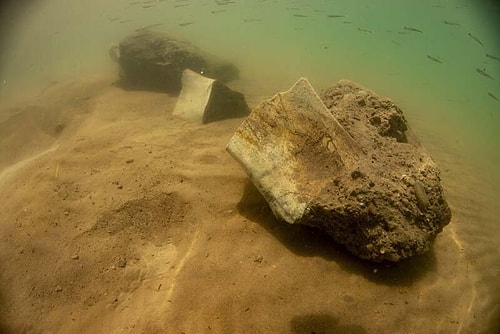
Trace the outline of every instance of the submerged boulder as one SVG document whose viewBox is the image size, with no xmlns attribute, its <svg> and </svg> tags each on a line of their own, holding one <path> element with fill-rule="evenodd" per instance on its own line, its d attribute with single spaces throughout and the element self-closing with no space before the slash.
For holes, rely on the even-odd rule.
<svg viewBox="0 0 500 334">
<path fill-rule="evenodd" d="M 435 237 L 451 219 L 451 212 L 446 202 L 440 182 L 438 167 L 411 134 L 400 109 L 389 100 L 378 96 L 349 81 L 343 81 L 325 91 L 321 99 L 306 79 L 300 79 L 288 92 L 280 93 L 256 107 L 245 122 L 239 127 L 227 146 L 229 153 L 241 163 L 256 187 L 266 199 L 277 218 L 292 224 L 299 223 L 321 228 L 354 254 L 364 259 L 398 261 L 428 251 Z"/>
<path fill-rule="evenodd" d="M 181 89 L 181 79 L 184 69 L 190 69 L 205 76 L 218 80 L 224 84 L 239 77 L 239 70 L 233 65 L 223 61 L 205 52 L 188 42 L 176 39 L 164 33 L 144 29 L 124 38 L 118 45 L 118 50 L 112 47 L 109 54 L 118 61 L 120 68 L 120 84 L 126 88 L 162 91 L 173 94 L 178 94 Z"/>
<path fill-rule="evenodd" d="M 207 78 L 186 68 L 183 73 L 182 78 L 182 89 L 176 104 L 173 114 L 188 119 L 200 122 L 204 124 L 225 119 L 241 117 L 248 115 L 249 109 L 243 94 L 232 90 L 217 80 Z"/>
</svg>

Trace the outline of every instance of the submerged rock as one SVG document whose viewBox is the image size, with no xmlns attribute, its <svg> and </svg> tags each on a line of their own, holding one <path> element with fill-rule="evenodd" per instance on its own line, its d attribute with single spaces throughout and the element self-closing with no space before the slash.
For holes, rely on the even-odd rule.
<svg viewBox="0 0 500 334">
<path fill-rule="evenodd" d="M 182 89 L 173 113 L 174 114 L 191 120 L 198 121 L 204 124 L 225 119 L 241 117 L 248 115 L 249 108 L 242 93 L 234 91 L 218 81 L 211 79 L 205 77 L 188 69 L 183 71 L 182 82 Z"/>
<path fill-rule="evenodd" d="M 278 94 L 256 107 L 230 140 L 227 149 L 235 159 L 240 162 L 249 175 L 251 180 L 267 201 L 277 218 L 292 224 L 299 223 L 317 227 L 325 231 L 354 254 L 364 259 L 398 261 L 428 251 L 435 237 L 451 219 L 451 213 L 444 196 L 439 177 L 439 169 L 411 133 L 400 109 L 389 100 L 378 96 L 349 81 L 343 81 L 325 91 L 321 100 L 306 79 L 300 79 L 289 91 Z"/>
<path fill-rule="evenodd" d="M 227 150 L 242 164 L 253 182 L 266 199 L 274 213 L 278 218 L 292 224 L 300 221 L 310 201 L 318 195 L 334 174 L 354 165 L 361 150 L 348 134 L 332 116 L 306 79 L 300 79 L 288 92 L 278 94 L 257 106 L 243 124 L 239 127 L 227 146 Z"/>
<path fill-rule="evenodd" d="M 126 88 L 162 91 L 178 95 L 181 89 L 181 82 L 182 72 L 186 69 L 190 69 L 205 76 L 218 80 L 224 84 L 239 77 L 239 70 L 233 65 L 223 61 L 201 50 L 190 43 L 173 38 L 167 34 L 148 30 L 141 30 L 123 39 L 119 44 L 117 52 L 116 47 L 110 49 L 110 56 L 118 61 L 120 68 L 120 84 Z"/>
</svg>

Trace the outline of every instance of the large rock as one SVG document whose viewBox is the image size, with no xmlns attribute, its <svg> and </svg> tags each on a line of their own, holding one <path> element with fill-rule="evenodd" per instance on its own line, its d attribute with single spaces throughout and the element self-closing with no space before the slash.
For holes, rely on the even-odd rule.
<svg viewBox="0 0 500 334">
<path fill-rule="evenodd" d="M 227 149 L 242 165 L 249 175 L 251 180 L 267 200 L 276 217 L 290 223 L 300 223 L 317 227 L 325 231 L 354 254 L 364 259 L 397 261 L 428 251 L 435 237 L 450 220 L 451 214 L 443 195 L 438 168 L 416 140 L 411 141 L 407 124 L 400 109 L 390 101 L 365 90 L 351 82 L 343 81 L 325 92 L 322 101 L 306 79 L 300 79 L 288 92 L 278 94 L 256 107 L 230 140 Z"/>
<path fill-rule="evenodd" d="M 150 31 L 145 29 L 124 38 L 119 44 L 117 53 L 113 46 L 109 53 L 118 61 L 120 68 L 120 84 L 126 88 L 162 91 L 177 95 L 181 89 L 181 82 L 182 72 L 188 68 L 196 72 L 225 83 L 238 78 L 239 72 L 235 65 L 222 61 L 214 56 L 204 52 L 190 43 L 176 39 L 164 33 Z"/>
<path fill-rule="evenodd" d="M 243 166 L 256 186 L 266 199 L 276 216 L 292 224 L 300 221 L 310 201 L 318 195 L 332 176 L 346 168 L 354 168 L 362 151 L 349 135 L 332 116 L 306 79 L 300 79 L 288 92 L 276 94 L 273 98 L 258 105 L 238 129 L 228 144 L 227 149 Z"/>
<path fill-rule="evenodd" d="M 182 89 L 176 104 L 173 114 L 191 120 L 200 122 L 204 124 L 225 119 L 241 117 L 248 115 L 249 109 L 243 94 L 232 90 L 220 82 L 213 79 L 207 78 L 186 68 L 183 73 L 182 78 Z"/>
</svg>

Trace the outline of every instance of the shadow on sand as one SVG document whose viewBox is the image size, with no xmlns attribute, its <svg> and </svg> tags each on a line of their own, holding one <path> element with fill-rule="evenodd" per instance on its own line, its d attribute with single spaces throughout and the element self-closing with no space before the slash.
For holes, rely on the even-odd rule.
<svg viewBox="0 0 500 334">
<path fill-rule="evenodd" d="M 330 261 L 335 261 L 345 270 L 365 277 L 371 281 L 382 284 L 394 286 L 410 286 L 429 272 L 436 270 L 436 258 L 432 249 L 424 255 L 414 257 L 408 260 L 397 263 L 384 262 L 376 263 L 360 259 L 351 254 L 322 231 L 314 228 L 302 225 L 293 225 L 278 221 L 274 216 L 266 201 L 249 180 L 245 186 L 243 195 L 237 207 L 240 214 L 246 218 L 262 226 L 293 253 L 299 256 L 308 257 L 318 256 Z"/>
<path fill-rule="evenodd" d="M 4 312 L 6 312 L 8 305 L 3 294 L 3 291 L 0 290 L 0 334 L 5 334 L 14 333 L 14 331 L 10 329 L 6 323 L 6 316 Z M 0 274 L 2 269 L 0 266 Z"/>
<path fill-rule="evenodd" d="M 334 317 L 328 314 L 322 313 L 317 314 L 307 314 L 294 317 L 291 321 L 291 333 L 295 334 L 326 333 L 338 333 L 361 334 L 367 333 L 367 331 L 362 327 L 358 325 L 350 325 L 342 324 Z"/>
</svg>

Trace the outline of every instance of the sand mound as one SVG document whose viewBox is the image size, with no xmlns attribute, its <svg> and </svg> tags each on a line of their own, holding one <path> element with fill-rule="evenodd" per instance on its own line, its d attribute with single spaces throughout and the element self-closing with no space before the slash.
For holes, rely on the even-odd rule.
<svg viewBox="0 0 500 334">
<path fill-rule="evenodd" d="M 54 82 L 45 88 L 38 97 L 33 98 L 28 101 L 0 108 L 0 151 L 0 169 L 31 156 L 52 146 L 65 131 L 70 135 L 75 129 L 91 108 L 90 98 L 109 84 L 109 79 L 96 78 L 86 80 L 61 83 Z"/>
</svg>

